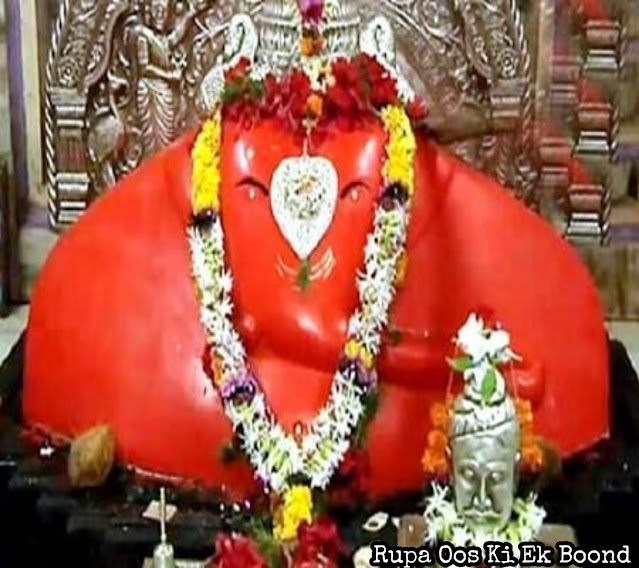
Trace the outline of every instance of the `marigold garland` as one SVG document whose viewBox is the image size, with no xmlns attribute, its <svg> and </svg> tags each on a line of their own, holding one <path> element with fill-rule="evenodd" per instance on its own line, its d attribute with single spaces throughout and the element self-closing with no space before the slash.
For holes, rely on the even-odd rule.
<svg viewBox="0 0 639 568">
<path fill-rule="evenodd" d="M 193 172 L 193 209 L 195 215 L 211 210 L 219 212 L 221 179 L 220 172 L 220 154 L 222 134 L 221 113 L 217 111 L 213 117 L 205 122 L 192 150 Z"/>
<path fill-rule="evenodd" d="M 383 175 L 389 184 L 397 183 L 406 188 L 411 198 L 415 190 L 414 159 L 416 148 L 416 142 L 412 132 L 412 127 L 409 117 L 401 107 L 391 106 L 383 109 L 381 115 L 387 131 L 390 133 L 387 145 L 387 153 L 389 157 L 384 166 Z"/>
<path fill-rule="evenodd" d="M 450 458 L 448 454 L 449 440 L 449 424 L 453 407 L 454 399 L 450 396 L 446 403 L 437 402 L 430 407 L 430 417 L 432 428 L 428 435 L 426 448 L 422 458 L 422 468 L 428 479 L 444 480 L 450 476 Z M 523 472 L 529 474 L 537 474 L 544 466 L 544 454 L 533 429 L 533 415 L 530 401 L 518 398 L 514 401 L 520 427 L 520 441 L 521 467 Z"/>
</svg>

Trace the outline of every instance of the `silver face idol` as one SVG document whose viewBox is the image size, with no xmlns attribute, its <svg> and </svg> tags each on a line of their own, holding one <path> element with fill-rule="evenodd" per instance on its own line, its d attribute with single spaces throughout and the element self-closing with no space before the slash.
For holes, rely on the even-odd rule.
<svg viewBox="0 0 639 568">
<path fill-rule="evenodd" d="M 511 517 L 517 482 L 516 469 L 518 458 L 519 432 L 517 423 L 512 420 L 483 432 L 459 436 L 454 438 L 451 445 L 455 502 L 458 513 L 463 516 L 469 528 L 478 532 L 490 534 L 500 530 L 507 525 Z"/>
</svg>

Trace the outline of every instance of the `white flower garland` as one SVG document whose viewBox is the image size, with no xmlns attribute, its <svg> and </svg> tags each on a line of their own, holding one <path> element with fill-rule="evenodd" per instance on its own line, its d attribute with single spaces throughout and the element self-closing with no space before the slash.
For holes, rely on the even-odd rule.
<svg viewBox="0 0 639 568">
<path fill-rule="evenodd" d="M 432 484 L 433 495 L 427 499 L 424 517 L 427 526 L 426 543 L 431 546 L 445 541 L 459 547 L 476 546 L 482 548 L 486 542 L 497 542 L 510 543 L 513 548 L 513 555 L 518 558 L 519 553 L 518 544 L 525 542 L 530 542 L 536 539 L 543 524 L 546 514 L 545 510 L 536 504 L 536 497 L 533 493 L 527 498 L 516 498 L 513 507 L 514 517 L 503 530 L 492 532 L 478 532 L 469 528 L 463 517 L 457 512 L 450 487 Z"/>
<path fill-rule="evenodd" d="M 226 413 L 231 421 L 242 448 L 260 479 L 278 493 L 288 489 L 291 476 L 302 475 L 309 478 L 312 487 L 324 490 L 350 447 L 350 441 L 364 414 L 366 397 L 374 387 L 374 381 L 367 385 L 357 380 L 357 374 L 348 369 L 338 370 L 335 375 L 328 400 L 301 439 L 288 435 L 276 421 L 257 382 L 251 373 L 242 341 L 232 322 L 233 306 L 231 295 L 233 279 L 225 263 L 224 234 L 220 217 L 215 215 L 206 226 L 193 225 L 188 231 L 193 272 L 200 294 L 200 318 L 206 332 L 208 342 L 220 359 L 223 377 L 237 377 L 234 384 L 253 389 L 253 395 L 246 401 L 225 393 L 225 384 L 220 387 Z M 364 268 L 357 280 L 360 308 L 349 320 L 347 341 L 357 340 L 375 358 L 380 351 L 382 332 L 388 320 L 388 313 L 395 294 L 395 282 L 400 260 L 404 252 L 409 216 L 410 202 L 408 198 L 390 207 L 380 202 L 375 214 L 373 232 L 369 234 L 365 250 Z"/>
</svg>

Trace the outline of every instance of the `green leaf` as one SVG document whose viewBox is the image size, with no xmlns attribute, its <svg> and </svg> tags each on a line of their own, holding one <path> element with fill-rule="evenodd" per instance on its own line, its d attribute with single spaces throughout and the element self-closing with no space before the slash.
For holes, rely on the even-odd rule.
<svg viewBox="0 0 639 568">
<path fill-rule="evenodd" d="M 492 368 L 487 371 L 487 372 L 484 378 L 481 389 L 482 398 L 484 403 L 488 402 L 494 393 L 496 389 L 497 383 L 497 376 L 495 370 Z"/>
<path fill-rule="evenodd" d="M 447 357 L 447 361 L 450 367 L 455 371 L 462 373 L 469 369 L 474 365 L 471 358 L 467 356 L 464 357 L 461 357 L 453 359 Z"/>
<path fill-rule="evenodd" d="M 264 85 L 262 81 L 255 80 L 251 80 L 249 84 L 249 92 L 251 97 L 255 99 L 261 99 L 264 95 L 265 90 Z"/>
<path fill-rule="evenodd" d="M 280 568 L 281 564 L 281 548 L 273 536 L 272 531 L 265 523 L 254 525 L 252 533 L 253 539 L 260 553 L 266 561 L 269 567 L 270 568 Z"/>
<path fill-rule="evenodd" d="M 304 291 L 309 287 L 310 283 L 310 263 L 308 259 L 304 259 L 301 264 L 299 272 L 297 278 L 297 284 L 300 289 Z"/>
</svg>

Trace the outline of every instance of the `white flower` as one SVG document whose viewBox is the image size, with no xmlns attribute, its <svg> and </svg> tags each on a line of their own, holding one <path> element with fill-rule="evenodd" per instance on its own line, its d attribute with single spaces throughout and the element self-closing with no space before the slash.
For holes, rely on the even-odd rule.
<svg viewBox="0 0 639 568">
<path fill-rule="evenodd" d="M 486 342 L 487 350 L 489 354 L 495 355 L 503 351 L 509 346 L 510 342 L 510 337 L 509 333 L 503 330 L 497 330 L 489 333 Z"/>
<path fill-rule="evenodd" d="M 460 329 L 455 340 L 456 344 L 476 363 L 482 360 L 488 352 L 489 345 L 486 337 L 484 333 L 484 323 L 476 314 L 471 313 L 464 325 Z"/>
<path fill-rule="evenodd" d="M 451 543 L 455 546 L 460 547 L 468 545 L 471 539 L 471 534 L 465 526 L 457 526 L 452 528 L 452 532 Z"/>
<path fill-rule="evenodd" d="M 497 532 L 486 532 L 473 530 L 467 525 L 463 516 L 456 511 L 453 496 L 449 494 L 449 488 L 433 484 L 433 496 L 427 499 L 424 513 L 427 529 L 425 542 L 430 545 L 434 545 L 438 542 L 447 539 L 457 546 L 477 546 L 482 548 L 487 541 L 510 542 L 517 556 L 517 544 L 534 540 L 537 536 L 546 512 L 536 504 L 534 494 L 527 499 L 516 499 L 513 508 L 514 517 L 505 528 Z"/>
</svg>

